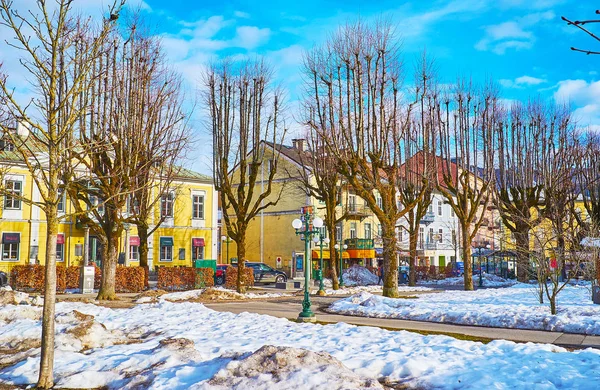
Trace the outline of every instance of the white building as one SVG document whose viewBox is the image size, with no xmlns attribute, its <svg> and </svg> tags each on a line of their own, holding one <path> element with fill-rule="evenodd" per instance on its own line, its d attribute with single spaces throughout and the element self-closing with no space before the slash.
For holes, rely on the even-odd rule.
<svg viewBox="0 0 600 390">
<path fill-rule="evenodd" d="M 445 198 L 441 194 L 433 192 L 432 196 L 432 200 L 427 213 L 420 222 L 417 247 L 417 266 L 446 266 L 460 257 L 460 239 L 459 222 L 451 206 L 445 202 Z M 401 264 L 403 264 L 409 259 L 409 243 L 408 222 L 404 217 L 398 221 L 397 230 Z"/>
</svg>

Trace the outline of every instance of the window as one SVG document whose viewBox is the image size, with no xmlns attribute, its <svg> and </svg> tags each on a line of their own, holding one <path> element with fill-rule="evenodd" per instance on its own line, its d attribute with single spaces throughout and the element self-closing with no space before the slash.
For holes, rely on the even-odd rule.
<svg viewBox="0 0 600 390">
<path fill-rule="evenodd" d="M 371 229 L 371 224 L 369 223 L 365 223 L 364 226 L 365 233 L 364 238 L 366 239 L 370 239 L 372 238 Z"/>
<path fill-rule="evenodd" d="M 173 211 L 174 195 L 171 191 L 167 194 L 162 196 L 161 199 L 161 214 L 163 217 L 167 217 L 172 218 L 173 216 Z"/>
<path fill-rule="evenodd" d="M 129 249 L 130 251 L 129 256 L 129 260 L 132 261 L 139 261 L 139 246 L 137 245 L 130 245 Z"/>
<path fill-rule="evenodd" d="M 192 259 L 195 260 L 199 260 L 204 259 L 204 247 L 200 246 L 196 246 L 192 247 Z"/>
<path fill-rule="evenodd" d="M 379 233 L 377 233 L 379 237 L 382 237 L 382 225 L 380 224 L 378 224 L 378 228 L 377 232 Z"/>
<path fill-rule="evenodd" d="M 376 198 L 376 203 L 379 208 L 383 208 L 382 202 L 382 198 L 379 194 Z"/>
<path fill-rule="evenodd" d="M 165 245 L 160 247 L 160 261 L 172 261 L 173 259 L 173 248 L 174 247 Z"/>
<path fill-rule="evenodd" d="M 354 222 L 350 223 L 350 239 L 357 238 L 356 223 L 357 222 Z"/>
<path fill-rule="evenodd" d="M 7 195 L 5 197 L 4 206 L 5 209 L 21 209 L 21 200 L 16 197 L 17 196 L 21 196 L 22 192 L 22 182 L 14 180 L 6 180 L 5 185 Z M 15 196 L 8 195 L 9 194 L 14 194 Z"/>
<path fill-rule="evenodd" d="M 397 235 L 398 237 L 398 241 L 401 242 L 403 241 L 403 231 L 401 227 L 398 231 Z"/>
<path fill-rule="evenodd" d="M 349 194 L 348 199 L 348 210 L 352 212 L 357 211 L 356 198 L 357 197 L 353 194 Z"/>
<path fill-rule="evenodd" d="M 425 228 L 421 227 L 419 229 L 419 247 L 421 248 L 423 247 L 424 239 L 424 229 Z"/>
<path fill-rule="evenodd" d="M 192 199 L 193 207 L 192 214 L 192 218 L 197 219 L 204 219 L 204 196 L 202 195 L 193 195 Z"/>
<path fill-rule="evenodd" d="M 127 199 L 127 214 L 130 215 L 136 215 L 140 213 L 139 200 L 134 196 L 129 196 Z"/>
<path fill-rule="evenodd" d="M 3 137 L 5 138 L 0 139 L 0 151 L 14 151 L 14 146 L 9 136 Z"/>
<path fill-rule="evenodd" d="M 441 243 L 443 242 L 443 229 L 440 228 L 438 231 L 438 242 Z"/>
<path fill-rule="evenodd" d="M 428 213 L 433 213 L 433 205 L 431 202 L 428 207 Z"/>
<path fill-rule="evenodd" d="M 62 190 L 59 193 L 59 200 L 57 206 L 58 212 L 60 213 L 64 213 L 65 211 L 65 195 Z"/>
<path fill-rule="evenodd" d="M 443 202 L 440 200 L 439 199 L 437 203 L 438 205 L 438 216 L 442 216 L 442 208 Z"/>
<path fill-rule="evenodd" d="M 342 239 L 342 229 L 340 224 L 337 224 L 336 227 L 336 239 L 337 241 L 341 241 Z"/>
<path fill-rule="evenodd" d="M 2 233 L 2 260 L 9 261 L 19 261 L 20 237 L 20 233 Z"/>
<path fill-rule="evenodd" d="M 102 216 L 104 215 L 104 205 L 103 201 L 96 196 L 92 195 L 89 197 L 92 208 L 97 207 L 97 213 Z"/>
<path fill-rule="evenodd" d="M 61 262 L 64 261 L 64 243 L 57 243 L 56 248 L 56 260 L 57 262 Z"/>
<path fill-rule="evenodd" d="M 342 203 L 342 188 L 338 187 L 337 190 L 337 205 L 341 205 Z"/>
<path fill-rule="evenodd" d="M 433 228 L 429 228 L 428 242 L 430 243 L 434 242 L 434 232 Z"/>
</svg>

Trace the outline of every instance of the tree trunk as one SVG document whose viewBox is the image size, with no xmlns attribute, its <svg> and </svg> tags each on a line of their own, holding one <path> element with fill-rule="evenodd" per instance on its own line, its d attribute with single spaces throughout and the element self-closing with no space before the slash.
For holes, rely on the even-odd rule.
<svg viewBox="0 0 600 390">
<path fill-rule="evenodd" d="M 243 276 L 245 269 L 244 260 L 245 262 L 245 228 L 243 232 L 238 230 L 238 240 L 236 241 L 237 247 L 238 268 L 237 281 L 237 292 L 243 294 L 247 292 L 247 286 L 245 286 Z"/>
<path fill-rule="evenodd" d="M 468 226 L 463 226 L 462 229 L 463 233 L 461 237 L 462 244 L 463 248 L 463 252 L 462 256 L 464 265 L 464 291 L 470 291 L 474 289 L 473 282 L 473 277 L 472 273 L 473 269 L 472 258 L 472 253 L 470 240 L 470 236 L 469 232 L 470 230 Z"/>
<path fill-rule="evenodd" d="M 336 243 L 336 228 L 335 207 L 331 208 L 327 206 L 326 222 L 326 226 L 328 230 L 328 235 L 330 240 L 329 244 L 330 264 L 330 268 L 332 283 L 332 287 L 334 291 L 340 289 L 338 276 L 337 272 L 339 264 L 338 263 L 338 254 L 334 247 Z"/>
<path fill-rule="evenodd" d="M 106 243 L 104 247 L 104 257 L 102 265 L 102 274 L 100 290 L 96 299 L 99 300 L 115 300 L 117 299 L 115 286 L 116 268 L 118 260 L 118 239 L 120 236 L 120 231 L 107 234 Z"/>
<path fill-rule="evenodd" d="M 418 230 L 411 227 L 409 239 L 409 251 L 410 255 L 409 272 L 409 286 L 415 286 L 417 277 L 416 273 L 417 259 Z"/>
<path fill-rule="evenodd" d="M 57 282 L 56 277 L 56 251 L 58 228 L 58 221 L 56 215 L 56 208 L 50 206 L 46 211 L 47 233 L 45 268 L 45 278 L 44 299 L 42 323 L 42 329 L 41 352 L 39 377 L 37 387 L 43 389 L 49 389 L 53 387 L 54 340 L 55 332 L 55 311 L 56 289 Z"/>
<path fill-rule="evenodd" d="M 514 233 L 516 249 L 517 259 L 517 277 L 518 281 L 526 283 L 529 279 L 529 234 L 529 230 L 527 225 L 523 224 L 518 224 L 515 232 Z"/>
<path fill-rule="evenodd" d="M 398 262 L 395 227 L 395 223 L 388 221 L 386 223 L 382 223 L 383 247 L 384 267 L 384 277 L 383 296 L 395 298 L 399 296 L 398 291 Z"/>
<path fill-rule="evenodd" d="M 552 293 L 554 294 L 551 294 L 549 299 L 550 303 L 551 314 L 554 315 L 556 315 L 557 311 L 556 302 L 556 294 Z"/>
<path fill-rule="evenodd" d="M 147 226 L 139 224 L 141 225 L 137 225 L 138 235 L 140 242 L 139 249 L 138 247 L 139 255 L 139 266 L 145 269 L 144 277 L 145 279 L 144 283 L 146 288 L 150 287 L 149 286 L 148 275 L 149 270 L 148 261 L 148 255 L 149 251 L 148 244 L 148 230 Z"/>
</svg>

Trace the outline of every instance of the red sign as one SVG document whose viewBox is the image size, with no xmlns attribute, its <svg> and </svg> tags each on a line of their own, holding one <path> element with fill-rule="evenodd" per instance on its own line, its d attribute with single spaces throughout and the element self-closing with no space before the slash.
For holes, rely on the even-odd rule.
<svg viewBox="0 0 600 390">
<path fill-rule="evenodd" d="M 131 236 L 129 240 L 130 242 L 128 243 L 132 246 L 139 246 L 140 244 L 140 238 L 136 236 Z"/>
<path fill-rule="evenodd" d="M 57 244 L 64 244 L 65 242 L 65 238 L 64 234 L 58 234 L 57 239 Z"/>
<path fill-rule="evenodd" d="M 205 243 L 204 238 L 192 238 L 192 246 L 195 247 L 204 247 L 205 245 Z"/>
</svg>

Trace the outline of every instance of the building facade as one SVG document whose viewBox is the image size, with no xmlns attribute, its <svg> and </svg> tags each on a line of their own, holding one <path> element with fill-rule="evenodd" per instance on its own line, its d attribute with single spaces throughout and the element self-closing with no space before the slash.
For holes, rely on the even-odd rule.
<svg viewBox="0 0 600 390">
<path fill-rule="evenodd" d="M 182 169 L 173 183 L 174 190 L 156 205 L 155 216 L 157 221 L 161 212 L 166 212 L 168 216 L 165 221 L 149 238 L 149 264 L 152 269 L 158 266 L 191 266 L 193 260 L 199 258 L 216 259 L 218 239 L 217 234 L 217 214 L 216 193 L 210 177 Z M 13 266 L 21 264 L 45 264 L 46 231 L 45 215 L 41 209 L 31 205 L 22 198 L 30 199 L 34 202 L 40 200 L 40 192 L 27 168 L 20 160 L 18 155 L 8 147 L 0 152 L 0 166 L 3 184 L 8 194 L 2 197 L 0 215 L 0 235 L 2 250 L 0 254 L 0 271 L 9 272 Z M 65 194 L 58 206 L 61 218 L 57 243 L 57 264 L 67 266 L 83 264 L 85 257 L 100 266 L 102 262 L 102 251 L 100 240 L 77 222 L 73 205 Z M 127 226 L 121 238 L 119 263 L 123 265 L 139 265 L 139 240 L 135 226 Z"/>
</svg>

